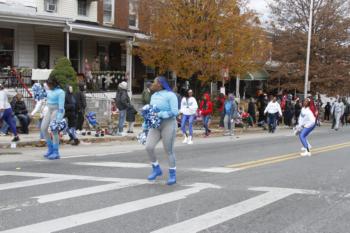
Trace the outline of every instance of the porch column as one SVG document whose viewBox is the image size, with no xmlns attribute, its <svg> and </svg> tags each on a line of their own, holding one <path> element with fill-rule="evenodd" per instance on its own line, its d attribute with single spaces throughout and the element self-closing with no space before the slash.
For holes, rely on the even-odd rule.
<svg viewBox="0 0 350 233">
<path fill-rule="evenodd" d="M 70 59 L 70 34 L 68 30 L 66 33 L 66 55 L 67 59 Z"/>
<path fill-rule="evenodd" d="M 132 62 L 133 60 L 132 49 L 133 45 L 131 40 L 128 40 L 124 43 L 126 43 L 126 76 L 128 83 L 128 90 L 130 94 L 131 97 L 132 95 L 132 89 L 133 71 L 133 66 Z"/>
<path fill-rule="evenodd" d="M 240 75 L 237 75 L 236 80 L 236 97 L 239 102 L 240 99 Z"/>
</svg>

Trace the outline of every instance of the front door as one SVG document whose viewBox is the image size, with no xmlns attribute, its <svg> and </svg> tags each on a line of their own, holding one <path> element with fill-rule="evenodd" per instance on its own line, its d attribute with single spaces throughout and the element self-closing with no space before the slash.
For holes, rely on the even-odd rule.
<svg viewBox="0 0 350 233">
<path fill-rule="evenodd" d="M 50 67 L 50 46 L 46 45 L 38 45 L 38 49 L 37 51 L 38 57 L 37 64 L 37 68 L 44 69 L 49 69 Z"/>
</svg>

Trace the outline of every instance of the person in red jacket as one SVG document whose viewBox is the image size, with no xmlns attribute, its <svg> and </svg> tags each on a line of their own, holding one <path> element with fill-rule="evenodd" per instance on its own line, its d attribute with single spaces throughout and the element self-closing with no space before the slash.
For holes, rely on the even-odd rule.
<svg viewBox="0 0 350 233">
<path fill-rule="evenodd" d="M 209 122 L 211 118 L 211 115 L 213 111 L 213 105 L 210 99 L 210 95 L 206 93 L 205 93 L 200 104 L 199 113 L 202 117 L 203 121 L 203 125 L 205 129 L 205 136 L 208 136 L 211 131 L 209 128 Z"/>
</svg>

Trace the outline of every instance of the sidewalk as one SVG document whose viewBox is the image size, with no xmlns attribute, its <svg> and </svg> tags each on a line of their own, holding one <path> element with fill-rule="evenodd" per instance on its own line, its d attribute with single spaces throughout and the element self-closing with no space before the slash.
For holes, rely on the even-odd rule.
<svg viewBox="0 0 350 233">
<path fill-rule="evenodd" d="M 125 133 L 125 136 L 116 136 L 106 135 L 102 137 L 95 137 L 93 131 L 91 135 L 85 135 L 87 136 L 78 135 L 79 141 L 87 143 L 103 143 L 117 141 L 137 141 L 137 135 L 141 132 L 141 128 L 135 128 L 134 133 L 130 134 Z M 20 135 L 20 142 L 16 142 L 16 147 L 35 147 L 39 142 L 39 131 L 33 131 L 27 135 Z M 0 148 L 10 148 L 11 144 L 12 136 L 0 136 Z M 263 132 L 262 128 L 253 127 L 255 128 L 242 129 L 244 128 L 235 128 L 235 134 L 239 134 L 239 135 L 252 132 L 259 132 L 259 131 Z M 223 129 L 212 128 L 211 136 L 217 137 L 218 136 L 223 136 Z M 194 129 L 194 137 L 203 137 L 204 129 Z M 69 139 L 68 135 L 64 135 L 63 139 L 65 144 L 67 144 Z M 179 128 L 177 132 L 177 137 L 182 137 L 182 133 Z"/>
</svg>

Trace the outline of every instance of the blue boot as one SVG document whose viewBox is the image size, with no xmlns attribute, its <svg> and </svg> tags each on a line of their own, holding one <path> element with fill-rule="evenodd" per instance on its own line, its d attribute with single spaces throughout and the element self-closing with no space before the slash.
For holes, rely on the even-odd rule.
<svg viewBox="0 0 350 233">
<path fill-rule="evenodd" d="M 59 150 L 59 144 L 53 144 L 53 153 L 51 153 L 48 157 L 49 160 L 53 160 L 60 159 Z"/>
<path fill-rule="evenodd" d="M 176 169 L 169 169 L 169 175 L 167 184 L 170 185 L 172 185 L 176 183 Z"/>
<path fill-rule="evenodd" d="M 46 158 L 53 153 L 53 146 L 52 141 L 47 141 L 47 145 L 48 149 L 47 153 L 44 154 L 45 159 Z"/>
<path fill-rule="evenodd" d="M 152 181 L 156 179 L 158 175 L 159 176 L 163 175 L 162 174 L 162 171 L 159 165 L 152 165 L 153 170 L 152 171 L 151 175 L 148 176 L 148 180 Z"/>
</svg>

